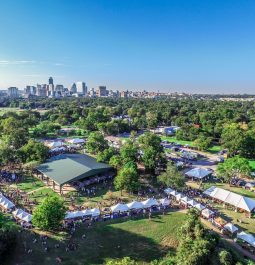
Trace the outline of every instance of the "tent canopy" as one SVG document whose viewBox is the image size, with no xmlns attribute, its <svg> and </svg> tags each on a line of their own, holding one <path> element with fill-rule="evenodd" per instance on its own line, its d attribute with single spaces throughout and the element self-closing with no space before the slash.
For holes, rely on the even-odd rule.
<svg viewBox="0 0 255 265">
<path fill-rule="evenodd" d="M 136 209 L 134 210 L 142 209 L 144 206 L 141 202 L 135 201 L 132 202 L 127 204 L 128 208 L 131 209 Z"/>
<path fill-rule="evenodd" d="M 173 190 L 174 189 L 168 188 L 167 187 L 164 191 L 168 196 Z"/>
<path fill-rule="evenodd" d="M 231 223 L 227 223 L 224 227 L 225 229 L 232 233 L 234 233 L 238 231 L 238 228 Z"/>
<path fill-rule="evenodd" d="M 163 198 L 159 200 L 160 204 L 162 204 L 164 206 L 168 206 L 170 204 L 170 200 L 167 198 Z"/>
<path fill-rule="evenodd" d="M 242 209 L 248 212 L 252 212 L 255 208 L 255 200 L 250 198 L 246 197 L 240 195 L 223 189 L 213 186 L 203 192 L 206 194 L 206 195 L 219 200 L 225 203 L 227 203 L 234 206 L 235 207 Z"/>
<path fill-rule="evenodd" d="M 151 198 L 149 199 L 148 199 L 142 202 L 142 203 L 146 209 L 147 208 L 154 206 L 158 206 L 159 204 L 156 199 Z"/>
<path fill-rule="evenodd" d="M 246 242 L 252 246 L 255 247 L 255 237 L 253 235 L 245 233 L 246 232 L 242 232 L 237 234 L 237 238 L 239 238 Z"/>
<path fill-rule="evenodd" d="M 202 210 L 201 213 L 205 218 L 210 218 L 214 213 L 214 212 L 207 208 L 206 208 Z"/>
<path fill-rule="evenodd" d="M 114 212 L 125 212 L 129 210 L 129 207 L 125 204 L 118 203 L 117 205 L 111 207 L 111 211 Z"/>
<path fill-rule="evenodd" d="M 187 172 L 186 173 L 187 176 L 190 177 L 198 179 L 202 179 L 211 174 L 211 172 L 210 171 L 203 168 L 194 168 Z"/>
<path fill-rule="evenodd" d="M 16 206 L 8 199 L 3 195 L 0 195 L 0 205 L 4 208 L 8 210 Z"/>
<path fill-rule="evenodd" d="M 47 160 L 46 163 L 42 164 L 37 167 L 37 170 L 51 179 L 58 184 L 61 185 L 74 181 L 89 177 L 99 174 L 103 174 L 113 168 L 108 165 L 103 163 L 98 163 L 95 158 L 84 154 L 62 154 L 53 157 Z"/>
</svg>

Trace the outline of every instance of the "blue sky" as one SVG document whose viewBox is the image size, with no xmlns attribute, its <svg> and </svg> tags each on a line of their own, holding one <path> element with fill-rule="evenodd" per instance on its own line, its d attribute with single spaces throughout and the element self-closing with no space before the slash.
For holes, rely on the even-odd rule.
<svg viewBox="0 0 255 265">
<path fill-rule="evenodd" d="M 119 89 L 161 91 L 169 92 L 174 91 L 196 93 L 254 93 L 255 81 L 255 0 L 104 0 L 0 0 L 0 89 L 13 85 L 22 88 L 26 85 L 47 82 L 48 76 L 54 76 L 54 83 L 62 83 L 68 86 L 74 81 L 85 81 L 89 87 L 95 87 L 99 85 L 105 85 L 110 89 Z"/>
</svg>

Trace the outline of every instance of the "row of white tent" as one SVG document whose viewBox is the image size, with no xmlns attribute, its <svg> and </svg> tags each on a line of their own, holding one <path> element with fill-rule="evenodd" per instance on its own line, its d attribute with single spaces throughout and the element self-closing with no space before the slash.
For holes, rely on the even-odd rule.
<svg viewBox="0 0 255 265">
<path fill-rule="evenodd" d="M 28 213 L 21 209 L 16 209 L 16 210 L 12 212 L 13 216 L 18 219 L 26 222 L 31 222 L 32 220 L 32 215 Z"/>
<path fill-rule="evenodd" d="M 65 146 L 65 143 L 62 141 L 51 141 L 53 142 L 49 142 L 45 144 L 51 149 L 53 149 L 63 147 Z M 80 144 L 84 144 L 85 142 L 85 140 L 84 139 L 76 138 L 72 138 L 74 139 L 70 139 L 67 141 L 71 144 L 75 145 Z"/>
<path fill-rule="evenodd" d="M 252 199 L 223 189 L 213 186 L 203 192 L 208 196 L 221 201 L 225 203 L 229 204 L 237 208 L 244 210 L 248 212 L 252 212 L 255 208 L 255 200 Z"/>
<path fill-rule="evenodd" d="M 2 194 L 0 194 L 0 206 L 7 210 L 9 210 L 15 207 L 15 205 L 8 199 Z"/>
<path fill-rule="evenodd" d="M 168 188 L 164 190 L 167 195 L 171 195 L 171 196 L 175 197 L 176 200 L 185 204 L 191 207 L 193 207 L 199 210 L 200 211 L 205 211 L 205 214 L 209 213 L 210 210 L 205 207 L 205 206 L 190 198 L 170 188 Z M 203 212 L 202 213 L 203 215 Z"/>
<path fill-rule="evenodd" d="M 164 206 L 168 206 L 170 204 L 170 200 L 166 198 L 158 200 L 151 198 L 141 202 L 137 201 L 131 201 L 133 202 L 127 204 L 119 203 L 111 207 L 110 208 L 112 213 L 119 213 L 127 212 L 131 210 L 135 210 L 146 209 L 156 206 L 160 206 L 160 205 Z M 100 210 L 97 208 L 96 208 L 89 210 L 89 209 L 81 211 L 67 212 L 65 219 L 69 219 L 80 218 L 88 216 L 96 217 L 100 215 Z"/>
</svg>

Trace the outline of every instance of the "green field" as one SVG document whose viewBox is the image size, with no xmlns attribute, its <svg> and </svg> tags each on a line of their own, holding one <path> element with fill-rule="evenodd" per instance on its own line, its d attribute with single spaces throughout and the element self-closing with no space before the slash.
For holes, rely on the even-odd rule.
<svg viewBox="0 0 255 265">
<path fill-rule="evenodd" d="M 194 147 L 194 142 L 192 141 L 187 141 L 177 140 L 175 136 L 162 136 L 161 138 L 162 140 L 166 140 L 170 142 L 178 143 L 182 145 L 186 145 L 187 144 L 191 146 L 192 147 Z M 221 150 L 221 146 L 217 145 L 213 145 L 215 146 L 210 147 L 207 151 L 211 153 L 217 153 Z"/>
<path fill-rule="evenodd" d="M 55 258 L 58 256 L 63 260 L 61 264 L 68 265 L 102 264 L 109 259 L 121 258 L 127 256 L 137 260 L 141 264 L 147 264 L 151 261 L 161 257 L 170 251 L 174 251 L 178 244 L 177 235 L 177 231 L 185 219 L 185 214 L 178 212 L 171 212 L 163 216 L 154 216 L 152 219 L 120 220 L 98 223 L 89 229 L 83 226 L 78 229 L 71 240 L 79 245 L 78 249 L 73 252 L 65 252 L 65 245 L 68 240 L 66 237 L 61 243 L 52 238 L 48 240 L 49 253 L 44 252 L 41 243 L 32 243 L 33 239 L 39 236 L 33 236 L 27 232 L 20 234 L 20 240 L 18 240 L 18 245 L 7 265 L 11 265 L 18 264 L 22 265 L 47 264 L 56 264 Z M 25 255 L 23 243 L 25 239 L 27 243 L 27 248 L 32 248 L 33 252 Z M 55 243 L 60 243 L 60 248 L 55 250 L 54 246 Z M 86 234 L 86 238 L 82 239 L 82 234 Z"/>
<path fill-rule="evenodd" d="M 255 170 L 255 160 L 249 160 L 249 163 L 253 171 Z"/>
</svg>

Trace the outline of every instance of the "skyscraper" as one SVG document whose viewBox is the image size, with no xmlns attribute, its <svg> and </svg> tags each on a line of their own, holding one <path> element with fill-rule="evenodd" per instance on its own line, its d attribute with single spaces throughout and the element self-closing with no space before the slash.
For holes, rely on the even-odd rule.
<svg viewBox="0 0 255 265">
<path fill-rule="evenodd" d="M 99 86 L 97 92 L 97 96 L 102 97 L 108 96 L 107 95 L 107 93 L 106 86 Z"/>
<path fill-rule="evenodd" d="M 53 78 L 51 77 L 49 77 L 49 85 L 53 85 L 54 83 L 53 82 Z"/>
<path fill-rule="evenodd" d="M 75 83 L 73 83 L 70 88 L 70 92 L 74 94 L 75 93 L 77 93 L 77 88 Z"/>
<path fill-rule="evenodd" d="M 86 95 L 87 93 L 87 87 L 85 82 L 76 82 L 77 93 L 79 94 Z"/>
</svg>

